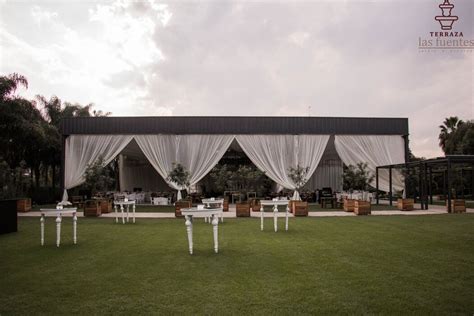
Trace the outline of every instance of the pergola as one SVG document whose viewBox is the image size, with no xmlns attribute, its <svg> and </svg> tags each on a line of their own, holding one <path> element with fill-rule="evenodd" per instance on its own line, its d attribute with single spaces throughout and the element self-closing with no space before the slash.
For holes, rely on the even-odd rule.
<svg viewBox="0 0 474 316">
<path fill-rule="evenodd" d="M 378 192 L 379 178 L 379 170 L 383 169 L 387 169 L 389 174 L 389 192 L 388 192 L 390 204 L 392 206 L 392 175 L 394 169 L 414 170 L 418 172 L 419 178 L 418 184 L 421 209 L 428 209 L 428 202 L 433 205 L 433 189 L 432 191 L 433 175 L 437 172 L 443 172 L 443 190 L 447 197 L 448 206 L 448 211 L 451 211 L 452 188 L 453 174 L 453 168 L 457 165 L 468 165 L 467 169 L 471 171 L 471 191 L 474 191 L 474 155 L 446 155 L 445 157 L 441 157 L 403 163 L 386 165 L 376 167 L 376 189 Z M 377 205 L 379 202 L 379 197 L 377 193 Z M 414 199 L 416 199 L 416 193 L 414 193 Z"/>
</svg>

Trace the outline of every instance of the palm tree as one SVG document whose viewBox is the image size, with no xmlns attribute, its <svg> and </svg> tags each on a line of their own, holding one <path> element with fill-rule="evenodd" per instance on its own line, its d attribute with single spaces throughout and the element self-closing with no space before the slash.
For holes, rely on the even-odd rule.
<svg viewBox="0 0 474 316">
<path fill-rule="evenodd" d="M 450 142 L 452 134 L 456 131 L 458 127 L 465 123 L 456 116 L 451 116 L 453 117 L 445 118 L 443 125 L 438 126 L 441 130 L 439 136 L 439 144 L 445 154 L 451 152 L 450 148 L 452 144 Z"/>
<path fill-rule="evenodd" d="M 6 100 L 13 93 L 14 93 L 19 86 L 22 85 L 26 88 L 28 88 L 28 83 L 27 78 L 23 76 L 16 73 L 13 73 L 6 76 L 0 76 L 0 97 L 2 101 Z"/>
</svg>

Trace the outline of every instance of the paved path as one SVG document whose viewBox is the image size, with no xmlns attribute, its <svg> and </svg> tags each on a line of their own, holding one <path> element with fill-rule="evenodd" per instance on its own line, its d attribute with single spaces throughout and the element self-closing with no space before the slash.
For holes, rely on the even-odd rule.
<svg viewBox="0 0 474 316">
<path fill-rule="evenodd" d="M 418 210 L 409 211 L 387 210 L 372 210 L 372 216 L 406 215 L 429 215 L 448 214 L 444 206 L 436 205 L 430 205 L 428 210 L 419 210 L 420 206 L 415 204 L 415 209 L 418 208 Z M 318 211 L 316 212 L 309 212 L 309 217 L 335 217 L 356 216 L 353 212 L 335 211 Z M 136 218 L 175 218 L 174 213 L 154 212 L 138 212 L 134 214 Z M 24 213 L 18 213 L 18 217 L 39 217 L 41 212 L 35 211 Z M 224 212 L 224 218 L 235 218 L 235 205 L 230 205 L 229 212 Z M 113 211 L 112 213 L 102 214 L 101 218 L 115 218 L 115 214 Z M 260 218 L 260 212 L 251 212 L 251 217 Z M 265 212 L 264 217 L 273 217 L 273 212 Z M 285 213 L 282 211 L 278 213 L 278 217 L 285 217 Z M 467 213 L 474 213 L 474 209 L 467 209 Z M 77 217 L 83 217 L 83 212 L 78 212 Z M 46 216 L 54 217 L 57 215 L 53 214 L 46 214 Z M 68 217 L 73 216 L 70 214 L 65 214 L 64 217 Z M 121 218 L 121 214 L 119 211 L 119 219 Z M 289 217 L 294 217 L 291 213 Z"/>
</svg>

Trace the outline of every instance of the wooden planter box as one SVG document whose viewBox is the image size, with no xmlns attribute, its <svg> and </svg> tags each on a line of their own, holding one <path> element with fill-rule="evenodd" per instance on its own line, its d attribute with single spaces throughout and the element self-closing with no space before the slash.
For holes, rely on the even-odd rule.
<svg viewBox="0 0 474 316">
<path fill-rule="evenodd" d="M 223 202 L 223 212 L 228 212 L 229 210 L 229 201 L 226 197 Z"/>
<path fill-rule="evenodd" d="M 236 206 L 236 217 L 250 217 L 250 204 L 246 203 L 237 203 Z"/>
<path fill-rule="evenodd" d="M 74 206 L 78 208 L 78 209 L 83 207 L 84 205 L 84 200 L 83 196 L 72 196 L 71 198 L 71 202 L 73 205 Z"/>
<path fill-rule="evenodd" d="M 465 200 L 456 199 L 452 199 L 451 202 L 451 212 L 449 213 L 465 213 L 466 211 Z M 448 212 L 449 212 L 448 207 L 448 202 L 446 202 L 446 204 Z"/>
<path fill-rule="evenodd" d="M 27 212 L 31 211 L 31 199 L 29 198 L 22 198 L 17 200 L 17 212 Z"/>
<path fill-rule="evenodd" d="M 344 211 L 348 212 L 352 212 L 354 211 L 355 201 L 354 199 L 344 199 L 343 207 Z"/>
<path fill-rule="evenodd" d="M 412 211 L 414 208 L 414 199 L 398 199 L 397 202 L 397 208 L 402 211 Z"/>
<path fill-rule="evenodd" d="M 192 203 L 191 201 L 181 200 L 176 202 L 175 203 L 175 217 L 184 217 L 184 215 L 182 215 L 181 210 L 183 208 L 190 208 L 192 207 Z"/>
<path fill-rule="evenodd" d="M 111 213 L 112 211 L 112 201 L 107 199 L 101 199 L 103 200 L 99 200 L 99 204 L 101 209 L 101 213 Z"/>
<path fill-rule="evenodd" d="M 93 217 L 97 217 L 101 215 L 101 209 L 99 201 L 95 200 L 86 200 L 84 204 L 84 216 Z"/>
<path fill-rule="evenodd" d="M 250 206 L 252 211 L 255 212 L 259 212 L 260 210 L 260 202 L 256 199 L 251 199 Z"/>
<path fill-rule="evenodd" d="M 371 214 L 371 206 L 370 202 L 366 201 L 359 200 L 355 200 L 354 203 L 354 213 L 357 215 L 367 215 Z"/>
<path fill-rule="evenodd" d="M 294 215 L 295 216 L 308 216 L 308 202 L 298 201 L 292 201 L 290 210 Z"/>
</svg>

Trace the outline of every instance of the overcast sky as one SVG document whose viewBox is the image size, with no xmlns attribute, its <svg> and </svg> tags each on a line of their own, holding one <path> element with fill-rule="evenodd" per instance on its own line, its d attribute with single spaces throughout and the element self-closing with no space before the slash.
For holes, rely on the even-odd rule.
<svg viewBox="0 0 474 316">
<path fill-rule="evenodd" d="M 121 116 L 145 115 L 336 116 L 409 117 L 411 146 L 416 155 L 430 157 L 441 155 L 438 145 L 438 127 L 445 117 L 455 115 L 465 119 L 474 119 L 474 51 L 447 51 L 419 52 L 418 37 L 429 39 L 429 31 L 440 31 L 439 23 L 433 19 L 442 12 L 437 6 L 443 0 L 411 1 L 251 1 L 241 2 L 219 1 L 194 2 L 116 1 L 0 1 L 0 71 L 2 75 L 15 72 L 25 75 L 30 83 L 29 89 L 19 91 L 20 95 L 31 98 L 38 94 L 48 97 L 56 95 L 64 101 L 96 104 L 96 108 Z M 452 30 L 462 31 L 465 39 L 474 39 L 474 0 L 453 0 L 453 15 L 459 16 Z"/>
</svg>

